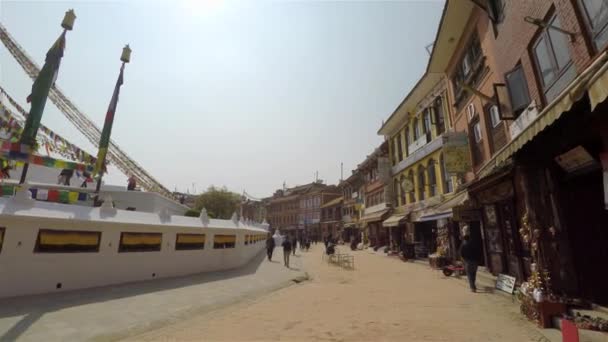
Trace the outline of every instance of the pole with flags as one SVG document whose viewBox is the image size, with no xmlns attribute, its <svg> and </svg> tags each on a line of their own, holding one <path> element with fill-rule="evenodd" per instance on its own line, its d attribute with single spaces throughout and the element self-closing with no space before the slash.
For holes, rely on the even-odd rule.
<svg viewBox="0 0 608 342">
<path fill-rule="evenodd" d="M 100 140 L 97 158 L 94 173 L 98 178 L 96 189 L 96 193 L 99 193 L 103 175 L 105 172 L 105 160 L 109 146 L 111 133 L 119 97 L 120 89 L 123 83 L 123 76 L 125 64 L 130 62 L 131 49 L 127 44 L 123 49 L 121 59 L 122 63 L 119 74 L 106 116 Z"/>
<path fill-rule="evenodd" d="M 27 102 L 31 104 L 30 112 L 25 122 L 22 134 L 21 133 L 20 143 L 33 148 L 36 144 L 36 137 L 49 93 L 56 80 L 63 55 L 65 46 L 65 36 L 67 31 L 72 30 L 76 17 L 74 12 L 71 8 L 65 15 L 61 25 L 64 30 L 56 41 L 47 53 L 45 63 L 33 84 L 31 94 L 27 97 Z M 23 168 L 20 184 L 24 184 L 29 166 L 27 162 Z"/>
</svg>

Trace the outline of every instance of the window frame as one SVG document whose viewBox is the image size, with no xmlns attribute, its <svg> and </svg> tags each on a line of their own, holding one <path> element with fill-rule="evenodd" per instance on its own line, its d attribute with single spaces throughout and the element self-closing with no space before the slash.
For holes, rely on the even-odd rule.
<svg viewBox="0 0 608 342">
<path fill-rule="evenodd" d="M 419 201 L 422 201 L 426 199 L 426 195 L 425 191 L 426 185 L 426 169 L 424 166 L 420 165 L 418 168 L 418 197 Z"/>
<path fill-rule="evenodd" d="M 483 133 L 481 129 L 481 124 L 480 120 L 478 120 L 473 123 L 472 122 L 473 132 L 474 143 L 479 144 L 483 141 Z M 479 134 L 479 139 L 478 137 Z"/>
<path fill-rule="evenodd" d="M 498 127 L 502 122 L 500 118 L 500 114 L 498 106 L 495 104 L 493 104 L 489 106 L 488 111 L 488 115 L 491 128 L 494 129 Z M 496 117 L 495 119 L 494 115 L 495 113 Z M 492 110 L 495 109 L 495 111 Z"/>
<path fill-rule="evenodd" d="M 585 4 L 586 0 L 577 0 L 578 5 L 581 13 L 584 18 L 585 25 L 589 33 L 589 37 L 591 41 L 596 52 L 604 50 L 608 45 L 608 38 L 603 46 L 598 46 L 597 40 L 600 35 L 604 34 L 608 34 L 608 15 L 604 22 L 600 24 L 600 28 L 596 30 L 593 26 L 590 13 L 587 8 L 587 5 Z"/>
<path fill-rule="evenodd" d="M 430 159 L 427 166 L 428 188 L 429 186 L 429 197 L 432 197 L 437 195 L 438 194 L 437 189 L 437 181 L 436 166 L 436 162 L 434 159 Z"/>
<path fill-rule="evenodd" d="M 442 96 L 438 96 L 433 103 L 433 115 L 435 119 L 435 123 L 437 136 L 441 135 L 441 134 L 445 133 L 446 129 L 445 124 L 446 120 L 445 119 L 445 115 L 443 105 L 443 101 Z"/>
<path fill-rule="evenodd" d="M 563 68 L 559 70 L 559 65 L 555 51 L 554 44 L 549 33 L 550 28 L 549 25 L 553 25 L 556 19 L 560 22 L 560 28 L 561 26 L 561 22 L 556 13 L 553 13 L 547 23 L 548 26 L 540 31 L 532 44 L 531 51 L 536 68 L 537 77 L 540 83 L 542 92 L 546 97 L 546 94 L 560 79 L 568 70 L 573 65 L 572 57 L 570 53 L 570 49 L 566 46 L 568 50 L 569 61 L 565 64 Z M 549 53 L 550 61 L 554 71 L 556 71 L 556 76 L 546 85 L 542 74 L 542 70 L 536 50 L 537 46 L 542 42 L 543 40 Z M 565 44 L 569 44 L 567 40 Z"/>
<path fill-rule="evenodd" d="M 445 165 L 445 159 L 443 154 L 441 154 L 439 159 L 440 167 L 441 178 L 443 185 L 444 194 L 454 192 L 451 176 L 447 173 Z"/>
<path fill-rule="evenodd" d="M 514 118 L 516 118 L 530 105 L 531 101 L 527 79 L 522 65 L 519 62 L 514 68 L 507 72 L 504 76 L 506 89 L 509 96 L 509 100 L 511 107 L 511 111 L 514 115 Z M 516 108 L 513 102 L 513 96 L 511 84 L 509 81 L 509 76 L 515 74 L 516 72 L 520 72 L 523 83 L 519 85 L 523 87 L 527 99 L 525 106 L 523 104 Z M 499 119 L 500 117 L 500 109 L 499 111 Z"/>
<path fill-rule="evenodd" d="M 402 135 L 400 131 L 399 131 L 396 138 L 397 138 L 397 145 L 398 153 L 397 158 L 398 162 L 401 162 L 403 159 L 403 152 Z"/>
</svg>

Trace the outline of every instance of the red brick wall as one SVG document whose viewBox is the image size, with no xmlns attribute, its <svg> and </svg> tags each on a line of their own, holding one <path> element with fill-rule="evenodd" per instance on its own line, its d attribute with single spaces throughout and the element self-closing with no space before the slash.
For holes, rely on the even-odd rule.
<svg viewBox="0 0 608 342">
<path fill-rule="evenodd" d="M 489 70 L 478 85 L 477 89 L 487 95 L 493 95 L 493 83 L 505 83 L 504 75 L 521 62 L 527 81 L 531 100 L 535 101 L 540 110 L 546 104 L 542 92 L 541 85 L 537 79 L 530 47 L 540 32 L 540 28 L 524 21 L 525 16 L 543 19 L 548 19 L 553 13 L 557 14 L 562 26 L 566 30 L 579 33 L 574 41 L 569 43 L 570 53 L 575 68 L 578 74 L 589 65 L 595 54 L 589 39 L 587 30 L 576 0 L 522 0 L 518 1 L 505 1 L 504 21 L 495 26 L 489 21 L 486 13 L 476 7 L 470 17 L 469 22 L 446 71 L 449 80 L 448 93 L 455 131 L 468 131 L 468 119 L 466 113 L 466 106 L 470 103 L 474 103 L 480 116 L 480 121 L 483 132 L 483 157 L 484 161 L 488 160 L 491 156 L 490 138 L 487 131 L 486 115 L 483 111 L 484 100 L 476 96 L 469 97 L 460 108 L 454 107 L 454 95 L 451 77 L 463 53 L 462 49 L 467 46 L 472 33 L 476 31 L 479 37 L 483 53 L 486 58 L 486 64 Z M 465 176 L 465 181 L 473 179 L 474 175 L 470 173 Z M 507 125 L 503 125 L 505 132 L 509 136 Z"/>
<path fill-rule="evenodd" d="M 530 53 L 530 47 L 538 35 L 541 29 L 524 21 L 525 16 L 543 19 L 548 19 L 551 13 L 556 13 L 563 28 L 569 31 L 582 33 L 576 37 L 575 41 L 569 43 L 570 54 L 578 74 L 590 63 L 592 51 L 586 37 L 587 33 L 585 25 L 580 16 L 577 0 L 530 0 L 526 1 L 505 1 L 504 21 L 496 26 L 497 35 L 495 39 L 493 29 L 489 30 L 491 34 L 489 40 L 495 51 L 493 55 L 496 56 L 496 71 L 501 82 L 504 81 L 504 74 L 514 68 L 517 63 L 521 61 L 528 84 L 531 99 L 536 101 L 537 105 L 541 106 L 546 105 L 542 96 L 541 85 L 537 80 L 532 57 Z"/>
</svg>

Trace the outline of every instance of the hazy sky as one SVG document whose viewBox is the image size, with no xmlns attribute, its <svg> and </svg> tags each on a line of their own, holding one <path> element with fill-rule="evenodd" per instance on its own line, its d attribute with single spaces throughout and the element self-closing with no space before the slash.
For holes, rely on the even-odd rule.
<svg viewBox="0 0 608 342">
<path fill-rule="evenodd" d="M 433 42 L 444 1 L 273 1 L 110 1 L 0 1 L 0 21 L 40 66 L 47 51 L 61 31 L 60 23 L 66 10 L 74 7 L 77 17 L 74 30 L 70 32 L 57 83 L 74 103 L 101 127 L 120 66 L 119 57 L 124 44 L 129 43 L 133 49 L 132 62 L 127 66 L 112 137 L 127 153 L 170 189 L 199 191 L 212 184 L 223 185 L 236 192 L 246 191 L 260 197 L 269 195 L 285 181 L 289 187 L 312 181 L 317 170 L 321 179 L 333 184 L 340 179 L 340 162 L 344 163 L 345 176 L 383 140 L 376 132 L 423 73 L 428 57 L 425 46 Z M 32 82 L 4 47 L 0 44 L 0 84 L 24 105 Z M 92 153 L 98 152 L 49 101 L 42 122 Z M 108 182 L 124 184 L 125 178 L 115 172 L 107 176 Z"/>
</svg>

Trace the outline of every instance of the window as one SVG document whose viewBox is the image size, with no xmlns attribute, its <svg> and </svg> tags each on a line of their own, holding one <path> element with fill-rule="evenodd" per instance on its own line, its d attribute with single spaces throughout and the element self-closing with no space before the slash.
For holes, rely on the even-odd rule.
<svg viewBox="0 0 608 342">
<path fill-rule="evenodd" d="M 412 203 L 416 201 L 415 199 L 414 182 L 414 174 L 413 170 L 410 170 L 407 179 L 408 177 L 409 185 L 409 202 Z"/>
<path fill-rule="evenodd" d="M 442 156 L 441 154 L 439 164 L 440 162 L 440 169 L 442 181 L 443 183 L 444 193 L 451 193 L 453 190 L 451 178 L 449 174 L 447 172 L 445 166 L 445 161 L 443 155 Z"/>
<path fill-rule="evenodd" d="M 450 77 L 454 94 L 454 105 L 458 110 L 462 109 L 462 105 L 465 103 L 466 99 L 470 97 L 470 93 L 464 89 L 464 85 L 469 85 L 473 87 L 477 86 L 486 69 L 483 55 L 479 39 L 476 32 L 475 32 L 470 39 L 468 44 L 464 50 L 464 52 Z"/>
<path fill-rule="evenodd" d="M 234 248 L 235 246 L 236 240 L 236 236 L 234 235 L 214 235 L 214 249 L 219 249 Z"/>
<path fill-rule="evenodd" d="M 433 108 L 433 112 L 434 111 L 437 134 L 438 135 L 439 135 L 445 132 L 445 122 L 443 104 L 442 99 L 443 98 L 439 97 L 435 100 Z"/>
<path fill-rule="evenodd" d="M 511 71 L 505 75 L 506 83 L 509 94 L 512 109 L 515 115 L 515 116 L 519 116 L 522 111 L 526 109 L 530 101 L 527 84 L 526 80 L 524 75 L 522 66 L 519 64 Z M 498 109 L 496 107 L 496 112 Z"/>
<path fill-rule="evenodd" d="M 75 231 L 65 230 L 39 229 L 35 250 L 36 253 L 71 253 L 98 252 L 100 243 L 101 232 L 91 231 Z M 3 238 L 4 231 L 3 229 L 0 234 Z M 2 238 L 0 238 L 1 243 Z"/>
<path fill-rule="evenodd" d="M 204 249 L 205 241 L 205 234 L 184 234 L 178 233 L 176 236 L 175 250 L 195 250 Z M 248 244 L 250 239 L 251 239 L 251 235 L 245 235 L 245 244 Z"/>
<path fill-rule="evenodd" d="M 397 203 L 395 204 L 399 205 L 400 194 L 399 189 L 399 182 L 397 178 L 395 178 L 393 183 L 394 198 L 395 198 Z M 401 201 L 401 205 L 402 204 L 405 202 Z M 0 247 L 1 249 L 1 244 Z"/>
<path fill-rule="evenodd" d="M 467 113 L 467 117 L 469 122 L 473 119 L 476 113 L 476 111 L 475 107 L 473 103 L 470 103 L 467 107 L 466 111 Z"/>
<path fill-rule="evenodd" d="M 406 203 L 406 194 L 408 190 L 405 186 L 405 177 L 403 174 L 400 179 L 401 195 L 401 203 L 404 204 Z"/>
<path fill-rule="evenodd" d="M 597 50 L 602 50 L 608 43 L 608 2 L 605 0 L 580 0 L 581 7 L 591 32 L 592 38 L 595 46 Z"/>
<path fill-rule="evenodd" d="M 429 194 L 431 197 L 436 195 L 437 194 L 436 187 L 436 172 L 435 167 L 436 163 L 435 161 L 431 159 L 428 164 L 428 176 L 429 190 Z"/>
<path fill-rule="evenodd" d="M 395 166 L 394 165 L 396 164 L 396 160 L 395 155 L 397 151 L 396 152 L 395 143 L 395 139 L 391 139 L 390 142 L 390 157 L 391 165 Z"/>
<path fill-rule="evenodd" d="M 534 46 L 533 51 L 535 56 L 538 69 L 543 86 L 546 89 L 552 86 L 570 63 L 570 56 L 566 38 L 567 35 L 554 29 L 548 28 L 541 33 Z M 557 27 L 561 27 L 559 20 L 555 15 L 547 24 Z"/>
<path fill-rule="evenodd" d="M 403 160 L 403 151 L 402 140 L 402 136 L 400 132 L 399 132 L 396 138 L 397 139 L 398 153 L 398 160 L 399 162 Z"/>
<path fill-rule="evenodd" d="M 413 126 L 414 140 L 416 140 L 420 137 L 421 133 L 420 130 L 420 126 L 418 122 L 418 118 L 417 117 L 413 119 Z"/>
<path fill-rule="evenodd" d="M 497 127 L 500 124 L 501 120 L 499 114 L 498 106 L 494 105 L 492 105 L 489 109 L 489 114 L 490 120 L 492 127 L 493 128 Z"/>
<path fill-rule="evenodd" d="M 473 125 L 474 137 L 476 143 L 477 143 L 481 142 L 482 138 L 482 136 L 481 127 L 479 122 L 477 122 Z"/>
<path fill-rule="evenodd" d="M 162 233 L 144 233 L 126 232 L 121 234 L 119 249 L 118 252 L 145 252 L 160 251 L 162 242 Z"/>
<path fill-rule="evenodd" d="M 419 200 L 424 200 L 425 198 L 425 170 L 423 166 L 420 166 L 418 170 L 418 186 Z"/>
<path fill-rule="evenodd" d="M 413 141 L 412 139 L 412 135 L 410 131 L 410 127 L 408 126 L 406 126 L 405 129 L 406 140 L 408 145 L 411 145 Z"/>
<path fill-rule="evenodd" d="M 431 136 L 431 117 L 430 108 L 428 108 L 425 110 L 424 117 L 424 128 L 423 126 L 424 134 L 428 135 L 427 136 L 427 141 L 429 141 Z"/>
</svg>

